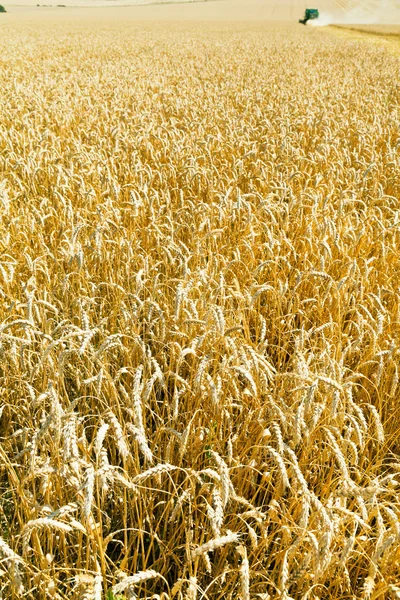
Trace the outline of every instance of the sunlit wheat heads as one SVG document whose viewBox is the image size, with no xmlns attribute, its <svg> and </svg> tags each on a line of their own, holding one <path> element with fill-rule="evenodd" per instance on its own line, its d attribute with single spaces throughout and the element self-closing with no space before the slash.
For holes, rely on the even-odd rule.
<svg viewBox="0 0 400 600">
<path fill-rule="evenodd" d="M 379 46 L 336 37 L 311 28 L 228 25 L 144 25 L 71 22 L 43 23 L 4 28 L 0 38 L 0 357 L 1 418 L 0 583 L 3 597 L 65 600 L 127 598 L 245 600 L 256 599 L 398 598 L 400 542 L 398 428 L 400 311 L 399 290 L 399 61 Z"/>
</svg>

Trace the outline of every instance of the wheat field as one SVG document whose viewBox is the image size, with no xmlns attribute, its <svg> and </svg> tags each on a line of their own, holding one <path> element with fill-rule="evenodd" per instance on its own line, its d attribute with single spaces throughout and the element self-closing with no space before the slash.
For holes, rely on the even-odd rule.
<svg viewBox="0 0 400 600">
<path fill-rule="evenodd" d="M 400 469 L 399 422 L 400 262 L 399 57 L 379 47 L 296 25 L 179 23 L 168 25 L 99 18 L 80 22 L 54 17 L 45 21 L 3 21 L 0 39 L 0 386 L 1 390 L 0 447 L 0 596 L 5 599 L 74 600 L 172 599 L 185 600 L 319 600 L 400 598 Z"/>
</svg>

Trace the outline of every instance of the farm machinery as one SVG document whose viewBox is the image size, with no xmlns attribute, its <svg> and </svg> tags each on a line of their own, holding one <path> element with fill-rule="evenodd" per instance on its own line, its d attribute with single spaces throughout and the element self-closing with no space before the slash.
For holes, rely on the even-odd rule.
<svg viewBox="0 0 400 600">
<path fill-rule="evenodd" d="M 305 12 L 304 18 L 299 20 L 299 23 L 306 25 L 309 20 L 314 20 L 319 18 L 319 10 L 317 9 L 306 9 Z"/>
</svg>

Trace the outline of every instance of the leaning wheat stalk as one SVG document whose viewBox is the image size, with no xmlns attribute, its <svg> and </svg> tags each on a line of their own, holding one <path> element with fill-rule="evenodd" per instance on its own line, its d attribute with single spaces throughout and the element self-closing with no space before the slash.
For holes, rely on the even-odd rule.
<svg viewBox="0 0 400 600">
<path fill-rule="evenodd" d="M 192 551 L 192 558 L 195 558 L 209 552 L 215 551 L 215 550 L 228 544 L 239 542 L 238 541 L 240 537 L 239 534 L 228 531 L 227 534 L 218 538 L 211 539 L 211 540 Z"/>
<path fill-rule="evenodd" d="M 23 552 L 26 553 L 31 536 L 33 532 L 39 529 L 44 529 L 53 530 L 66 533 L 70 532 L 74 529 L 68 524 L 54 519 L 43 517 L 33 520 L 29 521 L 24 527 L 22 531 L 23 548 Z"/>
<path fill-rule="evenodd" d="M 144 571 L 139 572 L 132 576 L 129 576 L 125 578 L 119 583 L 113 586 L 112 590 L 114 594 L 118 594 L 127 590 L 145 581 L 159 577 L 160 577 L 160 574 L 154 570 L 150 570 Z"/>
</svg>

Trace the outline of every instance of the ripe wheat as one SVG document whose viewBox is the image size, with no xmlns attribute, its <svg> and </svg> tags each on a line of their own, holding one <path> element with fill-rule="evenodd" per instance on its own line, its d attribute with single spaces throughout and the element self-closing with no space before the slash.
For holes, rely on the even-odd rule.
<svg viewBox="0 0 400 600">
<path fill-rule="evenodd" d="M 400 266 L 399 59 L 379 46 L 309 28 L 259 25 L 170 25 L 95 22 L 64 22 L 3 26 L 0 38 L 0 450 L 1 462 L 0 527 L 0 596 L 65 600 L 117 598 L 207 599 L 294 598 L 323 599 L 399 597 L 400 563 L 399 432 Z"/>
</svg>

